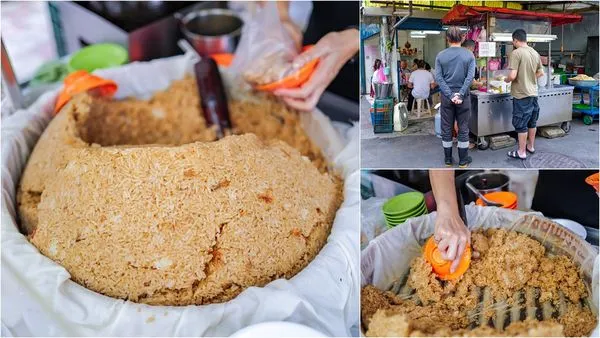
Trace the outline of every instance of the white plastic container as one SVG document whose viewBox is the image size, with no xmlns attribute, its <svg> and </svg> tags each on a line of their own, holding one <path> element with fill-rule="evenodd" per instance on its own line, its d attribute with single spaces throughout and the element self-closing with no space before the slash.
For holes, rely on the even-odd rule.
<svg viewBox="0 0 600 338">
<path fill-rule="evenodd" d="M 436 137 L 441 138 L 441 116 L 440 109 L 441 103 L 439 103 L 435 105 L 434 108 L 437 112 L 435 115 L 434 120 L 434 129 Z"/>
<path fill-rule="evenodd" d="M 394 126 L 393 130 L 396 131 L 402 131 L 408 128 L 408 111 L 405 104 L 403 103 L 399 103 L 394 106 L 393 119 Z"/>
<path fill-rule="evenodd" d="M 507 170 L 503 172 L 510 178 L 509 190 L 517 194 L 518 200 L 517 209 L 525 211 L 530 211 L 539 175 L 539 170 Z"/>
</svg>

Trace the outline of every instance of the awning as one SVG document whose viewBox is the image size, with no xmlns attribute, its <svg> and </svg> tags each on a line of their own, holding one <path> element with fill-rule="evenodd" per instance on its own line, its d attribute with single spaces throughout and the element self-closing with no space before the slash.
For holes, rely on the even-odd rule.
<svg viewBox="0 0 600 338">
<path fill-rule="evenodd" d="M 457 4 L 451 8 L 449 12 L 442 18 L 442 23 L 448 25 L 464 25 L 469 21 L 480 17 L 485 14 L 494 14 L 496 17 L 505 19 L 526 20 L 546 20 L 550 19 L 552 26 L 558 26 L 582 21 L 582 15 L 572 14 L 518 10 L 506 8 L 499 8 L 476 6 L 468 6 Z"/>
</svg>

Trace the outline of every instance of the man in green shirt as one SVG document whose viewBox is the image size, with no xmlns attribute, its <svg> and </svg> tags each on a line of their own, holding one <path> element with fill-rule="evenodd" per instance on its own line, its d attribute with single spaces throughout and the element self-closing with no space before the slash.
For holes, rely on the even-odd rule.
<svg viewBox="0 0 600 338">
<path fill-rule="evenodd" d="M 511 88 L 511 94 L 513 97 L 513 114 L 512 123 L 518 135 L 518 149 L 508 153 L 508 157 L 525 160 L 528 153 L 533 154 L 535 151 L 534 145 L 536 130 L 536 124 L 539 114 L 537 78 L 543 76 L 543 72 L 540 55 L 532 48 L 527 45 L 527 39 L 526 32 L 521 29 L 516 29 L 512 35 L 512 41 L 513 45 L 516 49 L 510 54 L 509 64 L 510 74 L 506 77 L 505 81 L 509 83 L 512 81 Z"/>
</svg>

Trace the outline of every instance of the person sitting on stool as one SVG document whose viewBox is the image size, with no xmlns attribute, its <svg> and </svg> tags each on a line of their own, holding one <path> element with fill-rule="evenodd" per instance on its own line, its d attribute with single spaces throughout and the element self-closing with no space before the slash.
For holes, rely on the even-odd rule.
<svg viewBox="0 0 600 338">
<path fill-rule="evenodd" d="M 408 88 L 412 89 L 410 92 L 408 99 L 408 109 L 412 111 L 412 107 L 414 99 L 429 99 L 430 89 L 432 89 L 436 86 L 435 81 L 433 75 L 429 71 L 425 70 L 425 62 L 422 60 L 418 60 L 417 65 L 418 69 L 411 73 L 410 77 L 408 81 Z"/>
</svg>

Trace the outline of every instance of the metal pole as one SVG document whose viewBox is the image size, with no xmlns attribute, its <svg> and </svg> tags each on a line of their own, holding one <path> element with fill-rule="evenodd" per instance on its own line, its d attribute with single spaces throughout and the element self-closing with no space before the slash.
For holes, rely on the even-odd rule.
<svg viewBox="0 0 600 338">
<path fill-rule="evenodd" d="M 399 21 L 391 28 L 395 30 L 398 27 L 405 21 L 410 17 L 411 17 L 413 12 L 412 7 L 413 6 L 412 1 L 409 1 L 409 11 L 408 15 L 406 15 L 399 20 Z"/>
<path fill-rule="evenodd" d="M 489 93 L 490 89 L 490 80 L 489 61 L 489 57 L 486 57 L 486 93 Z M 486 29 L 487 33 L 486 40 L 489 42 L 491 34 L 492 34 L 491 29 L 490 22 L 489 24 L 490 19 L 490 15 L 486 15 L 486 21 L 485 19 L 486 25 Z"/>
<path fill-rule="evenodd" d="M 23 102 L 18 81 L 15 74 L 2 39 L 1 42 L 1 54 L 2 76 L 2 83 L 5 88 L 13 109 L 16 110 L 23 108 Z"/>
<path fill-rule="evenodd" d="M 387 46 L 389 39 L 389 29 L 388 20 L 387 16 L 383 16 L 381 19 L 380 40 L 380 53 L 385 67 L 389 67 L 389 54 L 387 50 Z"/>
<path fill-rule="evenodd" d="M 548 61 L 547 59 L 548 65 L 548 77 L 547 75 L 548 80 L 547 85 L 547 89 L 549 89 L 553 88 L 553 85 L 551 77 L 552 77 L 551 68 L 552 70 L 551 61 L 551 43 L 549 40 L 548 45 Z"/>
</svg>

